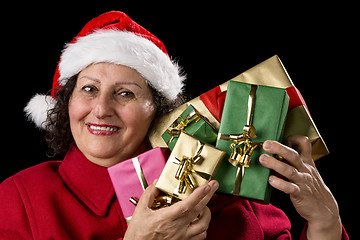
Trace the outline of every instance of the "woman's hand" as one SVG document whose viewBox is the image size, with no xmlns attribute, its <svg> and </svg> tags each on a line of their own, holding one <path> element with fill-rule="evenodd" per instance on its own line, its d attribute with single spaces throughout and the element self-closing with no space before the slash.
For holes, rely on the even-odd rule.
<svg viewBox="0 0 360 240">
<path fill-rule="evenodd" d="M 308 221 L 308 226 L 307 235 L 308 239 L 341 239 L 342 229 L 337 203 L 329 189 L 325 184 L 316 168 L 311 154 L 312 150 L 311 143 L 307 137 L 301 136 L 290 136 L 285 146 L 275 141 L 266 141 L 263 146 L 264 150 L 272 154 L 276 154 L 284 158 L 284 161 L 280 161 L 271 156 L 263 153 L 260 157 L 260 163 L 265 167 L 272 169 L 287 179 L 286 180 L 273 175 L 269 177 L 269 181 L 270 185 L 290 195 L 291 201 L 299 214 Z"/>
<path fill-rule="evenodd" d="M 205 239 L 211 216 L 211 213 L 208 207 L 206 206 L 218 187 L 218 183 L 213 180 L 207 184 L 197 188 L 188 198 L 169 207 L 162 208 L 157 210 L 153 210 L 150 208 L 153 203 L 155 197 L 159 194 L 159 190 L 155 187 L 154 183 L 148 187 L 141 197 L 132 217 L 124 238 L 133 240 L 144 239 L 148 240 L 151 239 L 187 239 L 196 240 Z"/>
</svg>

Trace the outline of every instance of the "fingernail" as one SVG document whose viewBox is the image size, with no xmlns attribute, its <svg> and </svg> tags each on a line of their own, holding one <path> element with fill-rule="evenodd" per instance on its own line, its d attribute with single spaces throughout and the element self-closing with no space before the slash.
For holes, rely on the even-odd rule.
<svg viewBox="0 0 360 240">
<path fill-rule="evenodd" d="M 268 180 L 270 184 L 274 183 L 275 179 L 276 178 L 272 175 L 268 177 L 270 178 Z"/>
<path fill-rule="evenodd" d="M 203 191 L 204 191 L 205 194 L 207 194 L 211 191 L 211 187 L 207 185 L 206 185 Z"/>
<path fill-rule="evenodd" d="M 208 184 L 210 184 L 212 188 L 217 190 L 218 186 L 219 188 L 219 183 L 215 180 L 212 181 Z"/>
<path fill-rule="evenodd" d="M 263 146 L 264 150 L 270 150 L 272 145 L 272 141 L 267 140 L 267 141 L 264 142 Z"/>
<path fill-rule="evenodd" d="M 261 162 L 266 162 L 268 159 L 268 155 L 266 154 L 262 154 L 259 159 Z"/>
</svg>

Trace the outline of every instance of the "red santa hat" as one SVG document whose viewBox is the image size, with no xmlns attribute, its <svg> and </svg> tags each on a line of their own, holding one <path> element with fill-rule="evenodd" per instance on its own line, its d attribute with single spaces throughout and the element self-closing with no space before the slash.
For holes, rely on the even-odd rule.
<svg viewBox="0 0 360 240">
<path fill-rule="evenodd" d="M 55 94 L 57 89 L 65 84 L 69 78 L 79 73 L 89 65 L 102 62 L 108 62 L 127 66 L 134 69 L 146 79 L 147 83 L 161 93 L 164 97 L 170 101 L 174 101 L 180 92 L 181 94 L 184 84 L 185 76 L 181 74 L 180 68 L 175 62 L 171 60 L 163 43 L 155 36 L 131 19 L 124 13 L 116 11 L 112 11 L 103 14 L 89 21 L 80 32 L 70 43 L 66 45 L 63 51 L 53 79 L 53 88 L 50 96 L 39 94 L 34 95 L 25 108 L 26 115 L 39 127 L 44 128 L 46 125 L 47 111 L 53 108 L 56 102 Z"/>
</svg>

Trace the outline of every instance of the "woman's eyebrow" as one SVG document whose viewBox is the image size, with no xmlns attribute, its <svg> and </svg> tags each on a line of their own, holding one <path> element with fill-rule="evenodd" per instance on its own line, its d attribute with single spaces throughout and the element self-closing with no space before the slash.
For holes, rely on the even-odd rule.
<svg viewBox="0 0 360 240">
<path fill-rule="evenodd" d="M 143 88 L 138 84 L 134 82 L 115 82 L 115 85 L 134 85 L 140 88 L 141 89 Z"/>
<path fill-rule="evenodd" d="M 116 84 L 114 85 L 134 85 L 140 88 L 141 89 L 143 88 L 138 84 L 134 82 L 126 82 L 118 81 L 114 83 Z M 101 80 L 100 79 L 87 76 L 83 76 L 79 79 L 85 78 L 90 80 L 93 81 L 100 83 L 101 83 Z"/>
<path fill-rule="evenodd" d="M 85 78 L 90 80 L 93 81 L 100 83 L 101 81 L 99 79 L 87 76 L 83 76 L 78 80 Z"/>
</svg>

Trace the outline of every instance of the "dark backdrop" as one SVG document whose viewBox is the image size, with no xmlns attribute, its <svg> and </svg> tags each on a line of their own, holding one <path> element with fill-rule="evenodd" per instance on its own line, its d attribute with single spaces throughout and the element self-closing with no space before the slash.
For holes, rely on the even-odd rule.
<svg viewBox="0 0 360 240">
<path fill-rule="evenodd" d="M 358 182 L 355 178 L 357 158 L 355 154 L 357 130 L 355 116 L 357 106 L 355 65 L 358 61 L 358 56 L 355 52 L 355 17 L 350 10 L 355 6 L 309 5 L 263 5 L 259 3 L 249 6 L 242 4 L 227 4 L 223 1 L 219 3 L 203 5 L 199 4 L 175 3 L 159 4 L 154 1 L 147 5 L 139 4 L 126 4 L 120 2 L 103 7 L 96 5 L 64 6 L 51 1 L 48 5 L 23 5 L 10 3 L 1 20 L 2 64 L 1 87 L 3 152 L 2 163 L 0 169 L 0 181 L 23 169 L 50 159 L 46 155 L 46 145 L 43 139 L 43 132 L 25 120 L 23 109 L 29 99 L 36 93 L 46 93 L 51 87 L 52 77 L 64 43 L 70 41 L 90 19 L 106 11 L 119 10 L 126 12 L 131 18 L 160 38 L 164 43 L 170 55 L 180 63 L 188 77 L 186 90 L 194 97 L 237 75 L 277 53 L 280 57 L 293 81 L 304 97 L 313 118 L 331 153 L 316 163 L 320 173 L 338 201 L 343 222 L 349 234 L 354 234 L 351 202 L 357 201 L 356 192 Z M 292 221 L 295 239 L 305 223 L 295 212 L 287 196 L 275 190 L 273 194 L 272 203 L 284 210 Z"/>
</svg>

